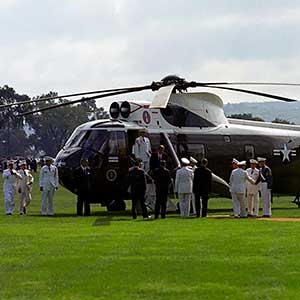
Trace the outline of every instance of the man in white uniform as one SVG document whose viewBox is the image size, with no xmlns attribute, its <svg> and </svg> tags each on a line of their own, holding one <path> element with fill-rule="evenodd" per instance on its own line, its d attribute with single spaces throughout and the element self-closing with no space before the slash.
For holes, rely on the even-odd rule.
<svg viewBox="0 0 300 300">
<path fill-rule="evenodd" d="M 133 147 L 133 153 L 137 159 L 140 159 L 143 163 L 143 169 L 147 172 L 149 169 L 149 163 L 151 155 L 151 144 L 149 138 L 148 139 L 145 135 L 146 133 L 145 129 L 140 131 L 140 135 L 137 139 L 136 137 L 135 143 Z"/>
<path fill-rule="evenodd" d="M 193 188 L 193 170 L 189 167 L 190 161 L 186 158 L 181 158 L 182 166 L 176 173 L 175 186 L 175 190 L 178 194 L 179 201 L 180 211 L 182 217 L 187 217 L 189 216 L 190 208 L 190 202 L 192 198 Z"/>
<path fill-rule="evenodd" d="M 247 181 L 246 184 L 247 195 L 248 205 L 248 216 L 250 217 L 255 216 L 253 217 L 258 217 L 259 207 L 259 193 L 260 185 L 258 184 L 252 184 Z M 251 167 L 246 170 L 250 178 L 251 177 L 256 183 L 259 177 L 259 171 L 256 167 L 258 163 L 255 159 L 250 159 L 250 166 Z"/>
<path fill-rule="evenodd" d="M 242 161 L 237 164 L 238 168 L 233 170 L 230 177 L 230 191 L 232 196 L 233 204 L 233 210 L 234 216 L 236 219 L 240 215 L 241 218 L 245 218 L 246 216 L 245 200 L 246 186 L 247 179 L 250 183 L 255 184 L 255 181 L 249 177 L 247 173 L 243 168 L 246 164 L 246 161 Z"/>
<path fill-rule="evenodd" d="M 19 173 L 22 177 L 22 179 L 18 178 L 17 183 L 17 190 L 19 194 L 19 207 L 20 215 L 26 214 L 26 209 L 30 203 L 31 199 L 31 194 L 32 184 L 34 180 L 33 176 L 32 176 L 30 171 L 26 168 L 26 161 L 21 161 L 20 164 L 20 168 Z"/>
<path fill-rule="evenodd" d="M 48 201 L 48 215 L 52 216 L 54 214 L 53 207 L 53 196 L 56 189 L 57 191 L 59 178 L 58 177 L 58 171 L 57 167 L 52 164 L 53 160 L 51 157 L 45 157 L 45 161 L 46 163 L 42 168 L 41 167 L 39 180 L 40 190 L 42 193 L 42 206 L 41 204 L 42 215 L 45 216 L 47 212 L 47 199 Z"/>
<path fill-rule="evenodd" d="M 271 215 L 271 192 L 273 180 L 272 173 L 271 169 L 266 165 L 266 158 L 258 157 L 258 159 L 260 170 L 260 176 L 259 180 L 261 183 L 261 194 L 263 206 L 263 217 L 270 217 Z"/>
<path fill-rule="evenodd" d="M 11 161 L 9 162 L 8 163 L 8 168 L 3 171 L 3 189 L 4 193 L 5 211 L 6 215 L 12 215 L 14 208 L 15 203 L 14 199 L 16 191 L 16 182 L 17 178 L 22 178 L 18 173 L 13 167 L 13 162 Z"/>
</svg>

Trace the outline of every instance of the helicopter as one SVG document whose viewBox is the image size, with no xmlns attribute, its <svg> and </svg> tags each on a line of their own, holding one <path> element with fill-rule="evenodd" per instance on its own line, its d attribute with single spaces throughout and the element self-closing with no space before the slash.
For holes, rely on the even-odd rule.
<svg viewBox="0 0 300 300">
<path fill-rule="evenodd" d="M 230 164 L 233 157 L 239 160 L 249 160 L 258 156 L 267 157 L 268 165 L 273 169 L 274 181 L 273 192 L 285 194 L 297 194 L 300 190 L 300 126 L 253 121 L 240 120 L 227 118 L 224 113 L 222 99 L 214 93 L 202 92 L 187 92 L 188 88 L 201 87 L 226 90 L 244 93 L 290 102 L 297 100 L 271 94 L 245 89 L 228 87 L 228 85 L 240 85 L 244 84 L 300 86 L 300 84 L 277 83 L 205 82 L 188 81 L 176 75 L 170 75 L 157 82 L 153 82 L 149 85 L 134 87 L 103 90 L 36 99 L 17 103 L 16 105 L 53 99 L 96 94 L 96 95 L 57 104 L 20 114 L 21 116 L 86 101 L 147 90 L 155 90 L 156 94 L 152 102 L 118 101 L 113 101 L 109 108 L 110 118 L 101 120 L 92 121 L 79 125 L 56 156 L 55 163 L 58 167 L 61 184 L 75 194 L 76 189 L 74 182 L 75 170 L 79 165 L 82 158 L 88 159 L 91 169 L 91 182 L 92 196 L 91 203 L 98 203 L 110 210 L 124 210 L 126 205 L 124 200 L 129 198 L 126 183 L 128 171 L 135 159 L 132 153 L 132 148 L 141 130 L 145 130 L 151 142 L 152 153 L 161 145 L 164 145 L 168 156 L 168 168 L 175 171 L 180 165 L 180 157 L 192 157 L 199 161 L 204 157 L 208 159 L 210 168 L 213 172 L 213 193 L 224 196 L 229 195 L 228 182 L 231 170 Z"/>
</svg>

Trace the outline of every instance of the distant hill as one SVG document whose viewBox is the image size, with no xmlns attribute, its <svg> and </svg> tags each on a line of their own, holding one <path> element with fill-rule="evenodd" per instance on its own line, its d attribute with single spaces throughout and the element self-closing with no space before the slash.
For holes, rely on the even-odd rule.
<svg viewBox="0 0 300 300">
<path fill-rule="evenodd" d="M 271 121 L 277 118 L 283 119 L 296 124 L 300 124 L 300 102 L 294 102 L 290 103 L 277 101 L 275 102 L 249 102 L 230 104 L 224 104 L 224 111 L 226 116 L 231 116 L 229 115 L 236 114 L 251 113 L 255 117 L 259 117 L 266 121 Z"/>
</svg>

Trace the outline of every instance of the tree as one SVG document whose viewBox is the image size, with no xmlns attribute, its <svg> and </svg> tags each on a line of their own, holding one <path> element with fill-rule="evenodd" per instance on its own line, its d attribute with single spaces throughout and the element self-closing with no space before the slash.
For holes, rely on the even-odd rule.
<svg viewBox="0 0 300 300">
<path fill-rule="evenodd" d="M 97 108 L 94 100 L 90 100 L 76 105 L 65 106 L 58 108 L 49 110 L 36 114 L 27 116 L 26 121 L 34 133 L 29 138 L 33 149 L 37 152 L 43 151 L 48 155 L 55 156 L 65 143 L 75 128 L 81 124 L 89 121 L 94 117 L 105 115 L 105 112 L 103 108 Z M 69 101 L 65 99 L 60 99 L 56 100 L 48 100 L 44 102 L 38 102 L 35 108 L 40 108 L 59 103 L 65 103 Z M 52 97 L 58 95 L 52 92 L 46 95 L 43 95 L 38 98 L 45 97 Z"/>
<path fill-rule="evenodd" d="M 2 108 L 0 111 L 0 152 L 1 156 L 5 156 L 9 157 L 17 155 L 21 155 L 25 152 L 28 147 L 28 142 L 22 118 L 16 116 L 30 106 L 26 106 L 22 105 L 23 106 L 15 106 L 8 108 Z M 22 101 L 30 100 L 27 95 L 20 95 L 16 93 L 14 89 L 6 85 L 2 86 L 4 87 L 0 87 L 0 105 L 4 105 Z"/>
<path fill-rule="evenodd" d="M 287 120 L 279 118 L 275 118 L 272 122 L 272 123 L 276 123 L 285 124 L 295 125 L 295 123 L 287 121 Z"/>
<path fill-rule="evenodd" d="M 259 121 L 264 122 L 264 120 L 262 118 L 258 117 L 253 117 L 251 113 L 246 113 L 242 114 L 235 114 L 228 116 L 228 118 L 239 119 L 250 120 L 255 121 Z"/>
</svg>

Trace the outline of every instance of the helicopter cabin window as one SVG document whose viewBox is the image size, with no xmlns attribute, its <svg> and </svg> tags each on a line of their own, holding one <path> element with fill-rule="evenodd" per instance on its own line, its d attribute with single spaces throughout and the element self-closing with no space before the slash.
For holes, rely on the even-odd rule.
<svg viewBox="0 0 300 300">
<path fill-rule="evenodd" d="M 246 160 L 251 159 L 255 157 L 255 153 L 254 146 L 252 145 L 245 145 L 245 158 L 248 159 Z"/>
<path fill-rule="evenodd" d="M 162 115 L 167 122 L 174 126 L 179 127 L 200 127 L 198 128 L 207 127 L 215 127 L 215 125 L 198 115 L 182 107 L 175 105 L 171 105 L 169 104 L 166 108 L 162 109 L 161 110 Z"/>
</svg>

